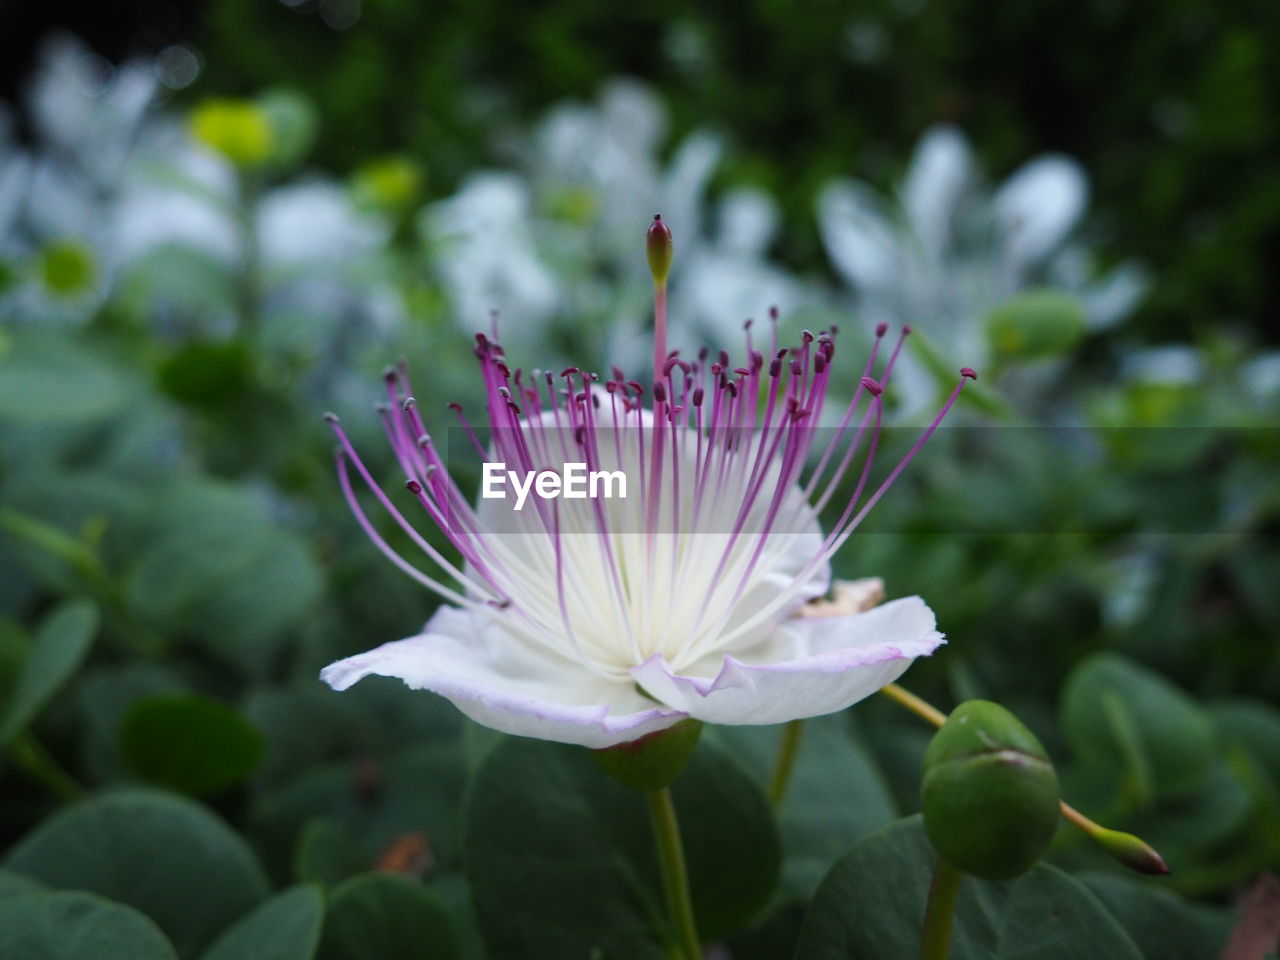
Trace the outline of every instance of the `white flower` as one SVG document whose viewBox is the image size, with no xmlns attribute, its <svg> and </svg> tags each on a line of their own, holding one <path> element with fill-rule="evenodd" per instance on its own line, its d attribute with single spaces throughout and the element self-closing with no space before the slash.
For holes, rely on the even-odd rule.
<svg viewBox="0 0 1280 960">
<path fill-rule="evenodd" d="M 377 486 L 338 424 L 340 482 L 359 523 L 394 563 L 447 601 L 419 634 L 334 663 L 321 676 L 340 691 L 374 673 L 446 696 L 471 718 L 501 731 L 601 748 L 663 729 L 687 717 L 725 725 L 775 723 L 839 710 L 877 690 L 943 642 L 930 609 L 916 596 L 869 609 L 845 596 L 817 617 L 809 607 L 832 587 L 829 561 L 952 406 L 964 379 L 918 443 L 873 493 L 866 492 L 882 415 L 880 395 L 897 355 L 896 347 L 878 382 L 870 378 L 881 341 L 863 368 L 864 380 L 834 430 L 818 429 L 836 346 L 830 334 L 808 335 L 796 349 L 755 348 L 748 330 L 746 350 L 736 362 L 723 353 L 689 363 L 672 354 L 649 392 L 619 372 L 605 381 L 572 367 L 557 375 L 511 370 L 499 345 L 477 336 L 488 414 L 489 452 L 475 439 L 477 454 L 515 467 L 523 475 L 580 461 L 591 471 L 621 471 L 627 479 L 626 497 L 546 500 L 481 499 L 475 509 L 465 501 L 420 416 L 403 369 L 388 373 L 383 422 L 413 499 L 458 551 L 459 565 L 419 534 Z M 364 514 L 351 484 L 351 467 L 440 572 L 425 574 L 392 550 Z M 834 527 L 824 534 L 817 517 L 845 475 L 857 478 L 855 492 Z"/>
</svg>

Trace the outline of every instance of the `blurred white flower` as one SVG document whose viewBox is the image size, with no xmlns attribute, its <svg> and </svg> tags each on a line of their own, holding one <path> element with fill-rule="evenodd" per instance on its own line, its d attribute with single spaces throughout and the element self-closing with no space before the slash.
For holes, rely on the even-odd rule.
<svg viewBox="0 0 1280 960">
<path fill-rule="evenodd" d="M 982 368 L 990 355 L 982 320 L 996 307 L 1020 291 L 1034 286 L 1054 286 L 1078 297 L 1091 327 L 1104 328 L 1128 316 L 1146 291 L 1146 280 L 1137 268 L 1125 265 L 1095 279 L 1088 253 L 1069 239 L 1086 211 L 1089 189 L 1087 177 L 1080 165 L 1066 156 L 1047 154 L 1029 160 L 992 193 L 985 188 L 967 139 L 953 127 L 939 126 L 925 132 L 895 198 L 883 196 L 867 184 L 851 180 L 832 182 L 822 190 L 817 207 L 823 241 L 834 266 L 855 294 L 862 323 L 914 324 L 941 355 L 962 356 Z M 920 363 L 907 356 L 900 383 L 909 411 L 927 405 L 937 388 Z"/>
<path fill-rule="evenodd" d="M 535 338 L 557 307 L 557 280 L 537 254 L 530 229 L 531 201 L 528 185 L 514 173 L 488 172 L 472 176 L 456 195 L 425 210 L 421 225 L 453 308 L 455 322 L 464 330 L 487 329 L 490 310 L 500 310 L 509 339 L 518 342 L 528 335 Z"/>
</svg>

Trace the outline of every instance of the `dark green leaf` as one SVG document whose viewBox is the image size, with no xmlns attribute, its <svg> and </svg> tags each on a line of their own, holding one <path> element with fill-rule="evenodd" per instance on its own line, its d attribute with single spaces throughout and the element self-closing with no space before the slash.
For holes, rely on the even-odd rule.
<svg viewBox="0 0 1280 960">
<path fill-rule="evenodd" d="M 300 836 L 294 862 L 294 874 L 299 880 L 333 886 L 353 875 L 368 869 L 371 865 L 370 858 L 363 854 L 357 843 L 344 828 L 331 818 L 318 817 L 307 824 Z"/>
<path fill-rule="evenodd" d="M 478 920 L 491 953 L 505 958 L 586 957 L 641 959 L 664 957 L 666 919 L 651 830 L 643 798 L 606 777 L 584 749 L 530 740 L 508 739 L 488 755 L 474 778 L 467 812 L 464 853 Z M 692 896 L 701 934 L 711 939 L 745 925 L 767 901 L 776 881 L 779 857 L 773 824 L 761 790 L 721 751 L 708 743 L 696 750 L 687 771 L 672 787 L 688 861 Z"/>
<path fill-rule="evenodd" d="M 1212 908 L 1184 900 L 1159 886 L 1160 880 L 1145 881 L 1109 874 L 1092 874 L 1085 879 L 1086 884 L 1127 932 L 1145 957 L 1163 960 L 1213 960 L 1218 954 L 1230 928 L 1232 918 L 1226 910 Z"/>
<path fill-rule="evenodd" d="M 326 915 L 318 960 L 452 960 L 457 954 L 456 940 L 447 911 L 438 899 L 418 883 L 396 874 L 384 873 L 366 873 L 347 880 L 332 893 Z"/>
<path fill-rule="evenodd" d="M 896 822 L 859 841 L 832 869 L 818 890 L 803 927 L 796 960 L 916 960 L 920 951 L 920 926 L 936 856 L 926 837 L 919 815 Z M 964 877 L 958 898 L 951 941 L 950 960 L 1143 960 L 1131 940 L 1085 887 L 1054 867 L 1040 864 L 1016 881 L 998 884 Z"/>
<path fill-rule="evenodd" d="M 267 896 L 267 881 L 251 852 L 240 838 L 204 808 L 188 800 L 153 791 L 131 790 L 97 796 L 47 819 L 20 840 L 5 857 L 4 866 L 55 887 L 88 890 L 135 907 L 155 920 L 173 941 L 182 956 L 192 957 L 214 936 Z"/>
<path fill-rule="evenodd" d="M 121 753 L 133 771 L 145 780 L 196 796 L 217 793 L 247 778 L 262 758 L 264 751 L 263 737 L 256 727 L 231 706 L 210 698 L 192 695 L 158 695 L 134 701 L 121 726 Z"/>
<path fill-rule="evenodd" d="M 70 602 L 60 607 L 44 621 L 24 662 L 0 723 L 0 746 L 7 744 L 33 720 L 40 710 L 77 669 L 88 653 L 98 626 L 98 611 L 92 602 L 84 599 Z"/>
<path fill-rule="evenodd" d="M 1084 660 L 1071 672 L 1063 691 L 1062 716 L 1067 738 L 1078 762 L 1126 773 L 1133 798 L 1141 804 L 1196 789 L 1210 773 L 1215 759 L 1214 733 L 1211 719 L 1192 699 L 1161 676 L 1118 654 L 1101 653 Z"/>
<path fill-rule="evenodd" d="M 852 730 L 847 714 L 805 720 L 799 752 L 779 814 L 779 827 L 784 855 L 781 884 L 782 894 L 807 900 L 835 860 L 858 838 L 894 820 L 898 813 L 884 777 Z M 783 727 L 776 725 L 764 727 L 718 727 L 709 732 L 752 769 L 762 786 L 772 774 Z"/>
<path fill-rule="evenodd" d="M 65 338 L 49 334 L 25 332 L 13 338 L 11 351 L 0 357 L 0 419 L 23 423 L 88 422 L 105 418 L 118 411 L 127 399 L 127 387 L 118 372 L 90 351 Z"/>
<path fill-rule="evenodd" d="M 320 890 L 311 885 L 300 885 L 282 892 L 264 903 L 225 932 L 201 956 L 201 960 L 311 960 L 318 946 L 325 906 Z"/>
<path fill-rule="evenodd" d="M 153 922 L 133 908 L 82 892 L 56 892 L 21 896 L 0 901 L 0 956 L 7 960 L 161 960 L 176 960 L 177 956 L 172 945 Z"/>
<path fill-rule="evenodd" d="M 0 900 L 22 895 L 42 892 L 46 890 L 45 885 L 24 875 L 0 869 Z"/>
</svg>

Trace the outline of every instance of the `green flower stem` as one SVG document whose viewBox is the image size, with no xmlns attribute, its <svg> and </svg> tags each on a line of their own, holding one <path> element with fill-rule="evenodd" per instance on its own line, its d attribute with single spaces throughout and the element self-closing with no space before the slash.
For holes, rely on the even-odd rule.
<svg viewBox="0 0 1280 960">
<path fill-rule="evenodd" d="M 961 871 L 940 856 L 936 863 L 929 891 L 922 929 L 920 959 L 925 960 L 946 960 L 949 950 L 952 922 L 956 900 L 962 876 Z"/>
<path fill-rule="evenodd" d="M 79 799 L 84 794 L 84 788 L 69 774 L 63 769 L 38 739 L 29 732 L 24 732 L 14 739 L 6 751 L 14 764 L 40 783 L 61 800 L 69 802 Z"/>
<path fill-rule="evenodd" d="M 669 787 L 646 792 L 660 863 L 664 889 L 670 919 L 683 954 L 682 960 L 702 960 L 703 955 L 692 908 L 687 871 L 674 804 Z"/>
<path fill-rule="evenodd" d="M 262 295 L 262 274 L 260 250 L 258 235 L 258 207 L 260 188 L 256 173 L 241 170 L 239 177 L 239 207 L 236 218 L 242 259 L 237 286 L 237 306 L 239 317 L 239 334 L 247 340 L 256 340 L 261 323 L 260 310 Z"/>
<path fill-rule="evenodd" d="M 795 719 L 785 725 L 768 791 L 769 800 L 775 810 L 781 807 L 795 764 L 804 730 L 804 719 Z"/>
</svg>

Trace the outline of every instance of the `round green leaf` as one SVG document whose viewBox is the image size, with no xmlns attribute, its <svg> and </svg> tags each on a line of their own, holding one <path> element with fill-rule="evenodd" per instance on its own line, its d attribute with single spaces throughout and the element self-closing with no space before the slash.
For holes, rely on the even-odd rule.
<svg viewBox="0 0 1280 960">
<path fill-rule="evenodd" d="M 12 960 L 178 960 L 173 946 L 150 919 L 130 907 L 81 892 L 56 892 L 21 896 L 0 901 L 0 957 Z"/>
<path fill-rule="evenodd" d="M 1164 678 L 1121 655 L 1101 652 L 1084 660 L 1071 673 L 1064 688 L 1061 711 L 1066 736 L 1077 759 L 1084 764 L 1128 774 L 1128 788 L 1139 803 L 1148 803 L 1158 796 L 1166 799 L 1196 789 L 1211 773 L 1216 755 L 1214 728 L 1209 716 L 1196 702 Z"/>
<path fill-rule="evenodd" d="M 264 874 L 244 841 L 204 808 L 188 800 L 153 791 L 128 790 L 95 797 L 48 818 L 19 841 L 4 859 L 4 867 L 30 876 L 55 888 L 87 890 L 133 906 L 155 920 L 185 957 L 192 956 L 213 937 L 267 896 L 268 888 Z"/>
<path fill-rule="evenodd" d="M 126 762 L 143 779 L 196 796 L 214 794 L 246 779 L 264 756 L 264 740 L 258 729 L 234 708 L 219 701 L 196 695 L 157 695 L 135 701 L 121 724 L 121 749 Z"/>
<path fill-rule="evenodd" d="M 643 796 L 604 776 L 586 750 L 533 740 L 509 739 L 490 752 L 476 774 L 469 797 L 464 838 L 464 860 L 472 887 L 477 918 L 491 954 L 515 960 L 565 956 L 658 960 L 666 956 L 666 914 L 651 828 Z M 711 744 L 697 749 L 684 775 L 672 786 L 689 870 L 691 892 L 701 935 L 713 939 L 746 925 L 769 898 L 776 881 L 780 857 L 774 825 L 762 792 L 744 771 Z"/>
<path fill-rule="evenodd" d="M 7 744 L 32 721 L 41 709 L 76 671 L 87 655 L 97 630 L 99 618 L 96 606 L 89 600 L 81 599 L 66 603 L 55 611 L 43 622 L 32 647 L 24 660 L 0 723 L 0 746 Z"/>
<path fill-rule="evenodd" d="M 1144 957 L 1162 960 L 1198 960 L 1218 956 L 1231 926 L 1232 918 L 1228 909 L 1190 902 L 1159 886 L 1160 881 L 1140 880 L 1127 876 L 1097 873 L 1082 879 L 1139 947 Z"/>
<path fill-rule="evenodd" d="M 897 822 L 860 840 L 836 863 L 819 888 L 805 921 L 795 960 L 916 960 L 920 953 L 920 927 L 936 857 L 918 815 Z M 964 876 L 956 904 L 949 960 L 1143 960 L 1132 941 L 1085 886 L 1055 868 L 1040 863 L 1016 881 L 998 884 Z"/>
<path fill-rule="evenodd" d="M 833 863 L 858 838 L 893 821 L 899 814 L 882 772 L 851 729 L 848 715 L 841 714 L 807 719 L 797 759 L 777 818 L 783 854 L 781 889 L 785 895 L 807 901 Z M 742 726 L 712 728 L 711 734 L 749 765 L 762 785 L 771 776 L 783 728 L 777 725 L 756 727 Z"/>
<path fill-rule="evenodd" d="M 1065 353 L 1077 343 L 1087 330 L 1087 319 L 1079 302 L 1068 294 L 1054 289 L 1034 289 L 1018 294 L 990 313 L 986 321 L 988 338 L 995 353 L 1004 357 L 1028 359 Z"/>
<path fill-rule="evenodd" d="M 103 419 L 119 410 L 127 396 L 125 383 L 115 370 L 93 354 L 66 338 L 54 335 L 25 333 L 12 339 L 12 350 L 0 359 L 0 419 L 26 423 L 42 423 L 88 421 Z"/>
<path fill-rule="evenodd" d="M 294 874 L 299 880 L 333 886 L 353 875 L 368 869 L 371 865 L 369 858 L 364 855 L 352 837 L 340 824 L 328 817 L 317 817 L 308 823 L 300 835 L 294 859 Z"/>
<path fill-rule="evenodd" d="M 47 889 L 44 884 L 18 873 L 0 870 L 0 900 L 18 896 L 43 892 Z"/>
<path fill-rule="evenodd" d="M 310 885 L 299 885 L 283 892 L 264 903 L 221 935 L 201 956 L 201 960 L 244 960 L 251 957 L 255 960 L 312 960 L 318 947 L 324 912 L 324 900 L 318 889 Z"/>
<path fill-rule="evenodd" d="M 446 909 L 437 898 L 420 884 L 398 874 L 368 873 L 349 878 L 332 893 L 326 915 L 318 960 L 385 960 L 393 957 L 397 960 L 449 960 L 457 956 L 456 938 Z"/>
</svg>

